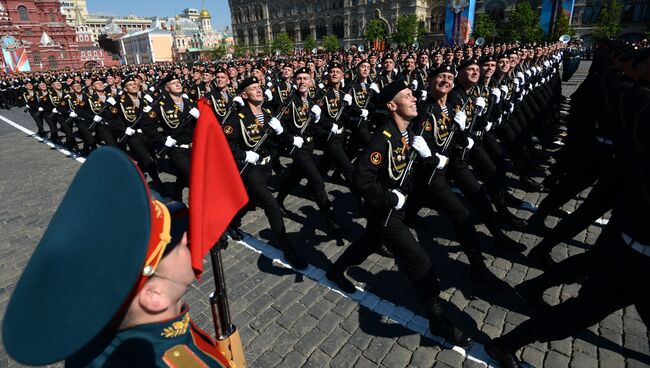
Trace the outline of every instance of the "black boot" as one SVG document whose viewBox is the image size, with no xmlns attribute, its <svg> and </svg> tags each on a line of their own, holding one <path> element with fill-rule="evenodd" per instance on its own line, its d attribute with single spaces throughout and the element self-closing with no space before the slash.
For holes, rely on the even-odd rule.
<svg viewBox="0 0 650 368">
<path fill-rule="evenodd" d="M 239 228 L 234 226 L 231 226 L 227 229 L 227 233 L 230 238 L 235 241 L 242 241 L 244 237 L 243 233 Z"/>
<path fill-rule="evenodd" d="M 515 290 L 518 296 L 525 301 L 527 305 L 534 309 L 537 312 L 543 312 L 549 309 L 550 305 L 543 300 L 543 296 L 544 288 L 537 285 L 536 278 L 523 282 L 516 286 L 515 285 Z"/>
<path fill-rule="evenodd" d="M 286 233 L 281 233 L 278 238 L 283 251 L 285 260 L 293 267 L 299 270 L 305 270 L 308 266 L 308 262 L 298 254 L 292 243 L 289 240 Z"/>
<path fill-rule="evenodd" d="M 508 284 L 495 276 L 487 267 L 484 263 L 481 253 L 477 251 L 467 254 L 470 265 L 470 277 L 472 281 L 482 286 L 495 291 L 503 291 L 510 288 Z"/>
<path fill-rule="evenodd" d="M 501 367 L 506 368 L 517 368 L 521 366 L 519 360 L 515 357 L 514 353 L 502 347 L 497 341 L 493 340 L 486 344 L 484 348 L 487 354 L 492 358 L 498 362 Z"/>
<path fill-rule="evenodd" d="M 345 276 L 344 272 L 344 268 L 334 263 L 328 270 L 326 273 L 326 278 L 331 281 L 337 286 L 344 292 L 350 294 L 356 292 L 356 288 L 354 284 Z"/>
<path fill-rule="evenodd" d="M 378 249 L 374 252 L 382 256 L 389 258 L 394 258 L 394 254 L 388 249 L 384 243 L 383 243 L 377 248 Z"/>
<path fill-rule="evenodd" d="M 513 240 L 502 232 L 498 232 L 493 235 L 494 245 L 499 248 L 512 252 L 519 253 L 524 251 L 527 249 L 526 246 Z"/>
<path fill-rule="evenodd" d="M 528 176 L 522 176 L 522 178 L 520 178 L 520 188 L 525 191 L 530 193 L 533 192 L 540 192 L 542 188 L 542 186 L 538 183 Z"/>
<path fill-rule="evenodd" d="M 341 238 L 341 227 L 334 219 L 333 213 L 328 203 L 328 205 L 321 207 L 321 212 L 326 220 L 327 226 L 329 229 L 329 235 L 333 238 L 337 239 L 337 244 L 339 247 L 344 245 L 342 241 L 340 243 L 339 241 Z"/>
<path fill-rule="evenodd" d="M 527 260 L 535 267 L 541 270 L 545 270 L 555 264 L 555 262 L 552 258 L 550 254 L 552 247 L 550 249 L 543 240 L 541 243 L 531 249 L 527 256 Z"/>
<path fill-rule="evenodd" d="M 533 214 L 527 221 L 527 232 L 540 235 L 545 236 L 550 230 L 545 224 L 546 215 L 542 209 L 538 208 L 537 212 L 533 213 Z"/>
<path fill-rule="evenodd" d="M 471 339 L 463 332 L 459 329 L 443 314 L 442 301 L 438 297 L 426 303 L 425 308 L 429 317 L 429 326 L 430 332 L 434 335 L 440 336 L 449 342 L 457 346 L 466 347 L 471 344 Z"/>
</svg>

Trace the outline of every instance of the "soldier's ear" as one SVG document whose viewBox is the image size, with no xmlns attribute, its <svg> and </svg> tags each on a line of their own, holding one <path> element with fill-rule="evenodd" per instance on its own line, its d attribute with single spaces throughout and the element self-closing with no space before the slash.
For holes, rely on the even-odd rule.
<svg viewBox="0 0 650 368">
<path fill-rule="evenodd" d="M 144 311 L 150 314 L 158 314 L 168 309 L 171 305 L 172 301 L 168 294 L 164 291 L 163 286 L 159 279 L 151 279 L 145 283 L 144 287 L 140 291 L 137 296 L 139 305 Z"/>
</svg>

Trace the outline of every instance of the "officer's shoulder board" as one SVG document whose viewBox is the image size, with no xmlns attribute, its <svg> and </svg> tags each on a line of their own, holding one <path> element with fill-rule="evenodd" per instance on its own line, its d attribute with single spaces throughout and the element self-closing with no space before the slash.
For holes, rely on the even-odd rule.
<svg viewBox="0 0 650 368">
<path fill-rule="evenodd" d="M 243 119 L 245 116 L 243 113 L 239 113 L 238 116 Z"/>
<path fill-rule="evenodd" d="M 391 138 L 392 137 L 391 133 L 386 130 L 385 130 L 381 133 L 388 138 Z"/>
</svg>

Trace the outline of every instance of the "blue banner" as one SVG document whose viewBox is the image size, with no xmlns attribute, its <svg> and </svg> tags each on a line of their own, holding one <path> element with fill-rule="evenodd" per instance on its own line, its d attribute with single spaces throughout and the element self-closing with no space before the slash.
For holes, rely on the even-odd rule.
<svg viewBox="0 0 650 368">
<path fill-rule="evenodd" d="M 542 0 L 542 5 L 540 19 L 540 26 L 546 35 L 551 31 L 551 21 L 553 6 L 553 0 Z"/>
<path fill-rule="evenodd" d="M 562 5 L 562 9 L 567 16 L 569 20 L 569 24 L 571 24 L 572 20 L 572 16 L 574 8 L 575 0 L 563 0 Z"/>
<path fill-rule="evenodd" d="M 446 3 L 445 26 L 445 44 L 449 46 L 466 44 L 469 42 L 474 20 L 474 16 L 476 5 L 476 0 L 447 0 Z"/>
</svg>

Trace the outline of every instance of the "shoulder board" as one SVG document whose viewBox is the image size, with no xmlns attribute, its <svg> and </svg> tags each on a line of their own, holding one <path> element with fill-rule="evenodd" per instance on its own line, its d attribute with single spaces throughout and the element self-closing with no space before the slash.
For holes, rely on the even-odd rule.
<svg viewBox="0 0 650 368">
<path fill-rule="evenodd" d="M 205 367 L 206 363 L 201 360 L 187 345 L 181 345 L 177 345 L 169 349 L 165 352 L 163 356 L 163 360 L 168 367 L 174 367 L 172 368 L 181 367 Z"/>
<path fill-rule="evenodd" d="M 242 113 L 240 113 L 238 114 L 240 118 L 244 118 L 246 116 Z"/>
<path fill-rule="evenodd" d="M 391 133 L 385 130 L 382 132 L 386 137 L 390 138 L 392 137 Z"/>
<path fill-rule="evenodd" d="M 264 111 L 269 114 L 271 113 L 270 109 L 266 108 L 264 108 Z"/>
<path fill-rule="evenodd" d="M 164 102 L 163 101 L 159 101 L 160 106 L 161 105 L 164 105 Z"/>
</svg>

